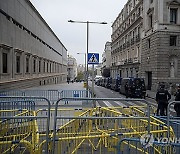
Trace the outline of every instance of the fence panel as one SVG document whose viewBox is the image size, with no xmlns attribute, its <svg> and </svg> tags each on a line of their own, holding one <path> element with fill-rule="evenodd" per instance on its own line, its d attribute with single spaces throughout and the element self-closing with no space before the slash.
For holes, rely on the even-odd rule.
<svg viewBox="0 0 180 154">
<path fill-rule="evenodd" d="M 147 101 L 146 109 L 148 113 L 144 113 L 140 108 L 136 107 L 132 107 L 126 108 L 125 112 L 121 107 L 120 111 L 118 108 L 110 108 L 102 107 L 92 108 L 85 111 L 81 114 L 77 116 L 58 116 L 58 107 L 62 100 L 83 100 L 98 101 L 102 100 L 115 101 L 144 101 L 141 99 L 126 99 L 120 98 L 116 99 L 100 98 L 67 98 L 65 99 L 61 99 L 56 103 L 54 121 L 54 126 L 53 133 L 51 137 L 53 139 L 52 148 L 51 146 L 52 153 L 85 153 L 88 151 L 91 153 L 114 153 L 118 152 L 118 144 L 121 139 L 126 138 L 130 138 L 134 137 L 139 138 L 144 134 L 148 132 L 152 133 L 155 137 L 162 136 L 167 136 L 167 125 L 154 117 L 150 116 L 150 111 L 151 111 L 149 103 Z M 170 133 L 172 137 L 174 134 L 173 130 L 172 129 Z M 132 144 L 130 145 L 132 149 L 137 148 Z M 143 148 L 141 145 L 141 151 Z"/>
<path fill-rule="evenodd" d="M 50 121 L 50 101 L 45 98 L 41 97 L 18 97 L 20 96 L 15 97 L 1 96 L 0 99 L 0 153 L 29 153 L 33 154 L 34 153 L 42 153 L 42 151 L 44 151 L 48 152 L 49 133 Z M 46 114 L 41 114 L 41 115 L 37 112 L 35 111 L 39 108 L 38 104 L 42 102 L 37 101 L 38 99 L 43 100 L 46 102 Z"/>
</svg>

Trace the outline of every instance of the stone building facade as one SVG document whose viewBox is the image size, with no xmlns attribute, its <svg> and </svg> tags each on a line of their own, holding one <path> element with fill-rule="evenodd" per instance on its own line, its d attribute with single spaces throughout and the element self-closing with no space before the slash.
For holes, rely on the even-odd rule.
<svg viewBox="0 0 180 154">
<path fill-rule="evenodd" d="M 168 84 L 179 83 L 180 81 L 180 28 L 180 0 L 128 0 L 128 1 L 119 15 L 113 24 L 112 45 L 112 52 L 114 57 L 114 68 L 121 72 L 121 77 L 133 77 L 137 76 L 145 78 L 146 85 L 148 89 L 156 90 L 160 82 L 167 82 Z M 127 47 L 123 51 L 123 45 Z M 119 40 L 124 40 L 120 44 Z M 124 20 L 120 19 L 124 16 Z M 135 28 L 133 33 L 133 27 Z M 129 35 L 130 39 L 127 39 Z M 117 58 L 119 55 L 119 59 Z"/>
<path fill-rule="evenodd" d="M 139 0 L 129 0 L 119 14 L 112 26 L 112 51 L 111 56 L 112 54 L 112 62 L 111 73 L 114 74 L 118 75 L 118 74 L 122 77 L 128 77 L 133 76 L 137 77 L 140 76 L 139 67 L 140 69 L 141 51 L 141 41 L 142 21 L 142 15 L 143 1 Z"/>
<path fill-rule="evenodd" d="M 67 50 L 59 39 L 45 21 L 32 4 L 29 0 L 1 0 L 0 3 L 0 90 L 11 89 L 16 89 L 47 84 L 60 83 L 66 81 L 67 73 Z"/>
</svg>

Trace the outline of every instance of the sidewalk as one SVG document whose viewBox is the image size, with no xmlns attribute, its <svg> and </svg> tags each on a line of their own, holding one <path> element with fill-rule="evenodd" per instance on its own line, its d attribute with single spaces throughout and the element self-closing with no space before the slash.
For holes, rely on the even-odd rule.
<svg viewBox="0 0 180 154">
<path fill-rule="evenodd" d="M 146 90 L 146 95 L 148 98 L 155 99 L 156 95 L 156 92 L 150 91 L 151 90 Z"/>
<path fill-rule="evenodd" d="M 148 90 L 146 90 L 146 95 L 147 97 L 155 100 L 156 98 L 156 92 Z M 171 100 L 169 101 L 173 101 L 175 99 L 174 95 L 171 95 Z"/>
<path fill-rule="evenodd" d="M 25 90 L 61 90 L 59 91 L 64 90 L 86 90 L 83 86 L 83 82 L 76 82 L 72 83 L 70 82 L 69 84 L 65 83 L 57 84 L 50 85 L 46 85 L 35 87 L 24 89 Z"/>
</svg>

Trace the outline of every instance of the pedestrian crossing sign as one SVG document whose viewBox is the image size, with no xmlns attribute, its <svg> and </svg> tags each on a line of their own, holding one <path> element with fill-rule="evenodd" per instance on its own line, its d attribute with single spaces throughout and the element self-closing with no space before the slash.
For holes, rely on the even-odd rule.
<svg viewBox="0 0 180 154">
<path fill-rule="evenodd" d="M 88 64 L 99 64 L 99 53 L 88 53 Z"/>
</svg>

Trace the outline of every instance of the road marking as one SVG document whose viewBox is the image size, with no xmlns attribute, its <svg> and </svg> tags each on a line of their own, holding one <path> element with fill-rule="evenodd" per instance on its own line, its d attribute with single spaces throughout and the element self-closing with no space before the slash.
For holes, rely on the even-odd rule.
<svg viewBox="0 0 180 154">
<path fill-rule="evenodd" d="M 131 105 L 134 106 L 135 106 L 135 104 L 129 101 L 125 102 L 128 104 L 129 104 L 130 107 Z"/>
<path fill-rule="evenodd" d="M 110 107 L 114 107 L 112 104 L 107 101 L 103 101 L 103 104 L 104 102 L 106 106 Z"/>
<path fill-rule="evenodd" d="M 99 101 L 96 101 L 96 105 L 97 107 L 101 107 L 99 103 L 97 102 Z"/>
<path fill-rule="evenodd" d="M 113 101 L 120 106 L 125 107 L 126 107 L 128 106 L 124 104 L 119 101 Z"/>
</svg>

